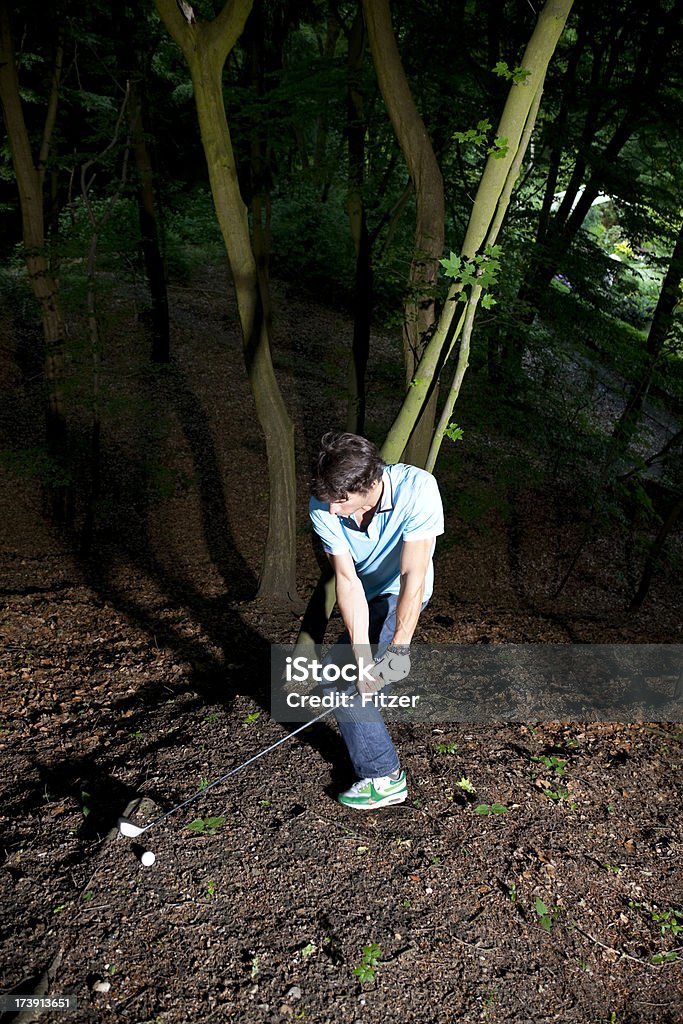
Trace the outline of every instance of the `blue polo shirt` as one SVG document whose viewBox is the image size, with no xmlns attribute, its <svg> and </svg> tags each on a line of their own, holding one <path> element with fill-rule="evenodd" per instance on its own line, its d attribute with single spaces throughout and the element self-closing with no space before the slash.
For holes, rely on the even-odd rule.
<svg viewBox="0 0 683 1024">
<path fill-rule="evenodd" d="M 362 530 L 352 517 L 340 517 L 329 512 L 329 503 L 310 498 L 309 515 L 315 531 L 321 539 L 325 552 L 334 555 L 350 551 L 368 600 L 383 594 L 398 594 L 400 590 L 400 561 L 403 542 L 435 538 L 444 532 L 443 509 L 437 482 L 432 474 L 410 465 L 396 464 L 385 467 L 383 475 L 384 488 L 379 506 L 366 530 Z M 433 564 L 431 560 L 425 581 L 424 600 L 430 598 L 433 588 Z"/>
</svg>

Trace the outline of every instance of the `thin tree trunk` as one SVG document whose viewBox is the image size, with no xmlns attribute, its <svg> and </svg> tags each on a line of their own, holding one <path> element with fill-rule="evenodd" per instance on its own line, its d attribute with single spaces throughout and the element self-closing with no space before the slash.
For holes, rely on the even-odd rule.
<svg viewBox="0 0 683 1024">
<path fill-rule="evenodd" d="M 407 386 L 412 380 L 435 321 L 436 286 L 440 258 L 443 252 L 445 228 L 445 208 L 442 175 L 424 123 L 416 107 L 402 64 L 393 30 L 389 0 L 362 0 L 375 69 L 382 95 L 415 188 L 416 212 L 414 251 L 408 282 L 408 293 L 404 310 L 404 357 Z M 407 461 L 423 467 L 427 457 L 435 418 L 437 391 L 435 386 L 413 429 L 403 457 Z"/>
<path fill-rule="evenodd" d="M 649 591 L 653 576 L 659 564 L 665 543 L 683 510 L 683 495 L 681 495 L 673 505 L 661 526 L 647 556 L 639 585 L 629 605 L 629 611 L 637 611 L 642 605 Z"/>
<path fill-rule="evenodd" d="M 268 329 L 248 224 L 247 211 L 240 193 L 234 156 L 223 100 L 222 73 L 225 60 L 241 33 L 253 0 L 229 0 L 212 22 L 198 25 L 189 6 L 183 3 L 183 14 L 173 0 L 154 0 L 165 26 L 183 51 L 191 73 L 202 141 L 206 157 L 213 198 L 233 277 L 243 338 L 245 361 L 258 419 L 265 438 L 269 478 L 269 521 L 258 598 L 268 604 L 284 606 L 296 601 L 296 527 L 295 516 L 296 482 L 293 425 L 288 415 L 273 369 Z"/>
<path fill-rule="evenodd" d="M 68 447 L 64 387 L 65 353 L 65 328 L 59 295 L 58 281 L 51 271 L 45 236 L 43 183 L 48 159 L 50 142 L 56 119 L 63 54 L 61 46 L 57 48 L 51 91 L 38 161 L 34 163 L 20 92 L 7 2 L 0 0 L 0 98 L 20 201 L 25 262 L 31 287 L 40 307 L 45 348 L 43 364 L 47 398 L 46 405 L 46 433 L 48 448 L 53 463 L 52 482 L 47 485 L 48 503 L 57 521 L 66 522 L 71 515 L 72 497 L 67 468 Z"/>
<path fill-rule="evenodd" d="M 347 97 L 348 127 L 349 190 L 347 204 L 350 228 L 356 256 L 354 291 L 354 321 L 352 350 L 349 369 L 346 430 L 358 434 L 364 434 L 366 409 L 365 381 L 369 355 L 371 322 L 373 306 L 373 290 L 372 245 L 368 230 L 363 191 L 365 175 L 365 139 L 366 125 L 363 95 L 361 89 L 361 76 L 364 60 L 366 35 L 360 2 L 348 38 L 348 93 Z"/>
<path fill-rule="evenodd" d="M 170 358 L 170 332 L 166 269 L 160 246 L 161 233 L 159 229 L 158 201 L 154 184 L 154 173 L 145 133 L 141 96 L 135 77 L 131 77 L 129 84 L 129 99 L 128 112 L 131 143 L 138 180 L 137 199 L 143 258 L 151 301 L 151 327 L 152 331 L 151 360 L 158 363 L 167 363 Z"/>
</svg>

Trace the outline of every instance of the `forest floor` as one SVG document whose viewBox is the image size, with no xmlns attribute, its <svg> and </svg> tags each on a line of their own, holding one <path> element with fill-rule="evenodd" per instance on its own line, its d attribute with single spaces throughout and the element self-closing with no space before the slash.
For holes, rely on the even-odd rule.
<svg viewBox="0 0 683 1024">
<path fill-rule="evenodd" d="M 252 603 L 268 516 L 265 460 L 223 275 L 207 269 L 200 284 L 172 289 L 173 362 L 165 368 L 147 366 L 136 323 L 123 306 L 109 322 L 101 398 L 103 479 L 88 548 L 60 534 L 43 518 L 37 484 L 0 470 L 0 542 L 2 613 L 0 748 L 2 760 L 0 993 L 76 997 L 77 1010 L 43 1012 L 39 1020 L 161 1022 L 331 1022 L 669 1024 L 683 1022 L 683 724 L 670 722 L 416 723 L 392 728 L 411 787 L 406 804 L 365 815 L 340 807 L 333 795 L 351 781 L 343 745 L 333 725 L 317 724 L 149 832 L 156 863 L 143 868 L 136 844 L 117 835 L 116 820 L 126 809 L 144 824 L 286 733 L 269 715 L 271 645 L 295 640 L 298 617 L 269 614 Z M 669 644 L 681 641 L 681 575 L 675 561 L 658 573 L 640 612 L 625 611 L 642 563 L 644 533 L 629 526 L 594 529 L 563 593 L 553 596 L 586 525 L 570 494 L 523 470 L 519 443 L 492 437 L 465 413 L 466 441 L 445 451 L 438 469 L 448 524 L 437 551 L 435 593 L 419 624 L 418 643 L 481 644 Z M 305 468 L 323 431 L 343 424 L 348 318 L 281 285 L 276 292 L 277 370 L 295 425 L 300 474 L 298 592 L 307 598 L 317 577 L 319 557 L 307 526 Z M 13 386 L 2 398 L 1 430 L 28 448 L 40 437 L 41 416 L 29 344 L 7 321 L 1 378 Z M 401 382 L 396 340 L 377 335 L 370 375 L 371 432 L 380 437 Z M 75 383 L 74 400 L 86 409 L 87 385 Z M 477 814 L 476 806 L 496 804 L 501 813 Z M 670 540 L 680 566 L 681 533 Z"/>
</svg>

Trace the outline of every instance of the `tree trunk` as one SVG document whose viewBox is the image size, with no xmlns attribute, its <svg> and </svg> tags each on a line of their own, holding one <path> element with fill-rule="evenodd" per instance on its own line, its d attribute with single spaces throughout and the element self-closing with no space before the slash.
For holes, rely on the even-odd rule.
<svg viewBox="0 0 683 1024">
<path fill-rule="evenodd" d="M 7 2 L 0 2 L 0 100 L 9 142 L 21 209 L 24 256 L 31 288 L 40 306 L 45 349 L 44 354 L 44 376 L 46 388 L 46 433 L 48 449 L 53 465 L 50 482 L 46 485 L 49 506 L 56 519 L 61 522 L 67 521 L 71 513 L 72 498 L 67 469 L 67 428 L 64 391 L 65 347 L 65 326 L 60 302 L 58 281 L 51 271 L 45 240 L 43 184 L 51 134 L 55 123 L 63 53 L 60 46 L 57 50 L 52 87 L 38 162 L 34 161 L 21 101 Z"/>
<path fill-rule="evenodd" d="M 642 576 L 638 588 L 629 605 L 629 611 L 637 611 L 642 605 L 648 593 L 654 573 L 659 565 L 665 542 L 683 511 L 683 495 L 678 497 L 661 526 L 647 556 Z"/>
<path fill-rule="evenodd" d="M 368 230 L 363 191 L 365 175 L 365 143 L 366 123 L 361 82 L 366 35 L 360 2 L 348 39 L 348 93 L 347 97 L 348 127 L 349 192 L 347 202 L 350 229 L 356 255 L 354 294 L 354 320 L 352 350 L 349 368 L 346 431 L 358 434 L 364 434 L 366 409 L 365 381 L 369 356 L 374 280 L 372 264 L 372 245 Z"/>
<path fill-rule="evenodd" d="M 665 277 L 664 277 L 647 340 L 646 357 L 646 364 L 633 387 L 628 401 L 614 429 L 613 440 L 624 451 L 636 430 L 655 370 L 674 320 L 674 314 L 678 301 L 683 273 L 683 223 L 682 223 Z"/>
<path fill-rule="evenodd" d="M 416 205 L 415 243 L 408 284 L 408 294 L 404 309 L 404 356 L 407 386 L 412 380 L 435 321 L 436 284 L 440 258 L 443 252 L 445 228 L 444 224 L 445 210 L 442 175 L 423 121 L 414 102 L 402 64 L 392 26 L 389 0 L 362 0 L 368 35 L 379 86 L 415 189 Z M 424 466 L 429 448 L 436 409 L 437 391 L 434 387 L 414 426 L 403 457 L 416 465 Z"/>
<path fill-rule="evenodd" d="M 249 232 L 247 210 L 240 194 L 233 150 L 223 101 L 222 70 L 228 54 L 239 37 L 252 5 L 252 0 L 229 0 L 213 22 L 198 25 L 188 5 L 183 4 L 184 15 L 173 0 L 154 0 L 165 26 L 184 52 L 191 73 L 202 141 L 206 157 L 213 198 L 233 277 L 243 338 L 245 361 L 258 419 L 265 438 L 269 477 L 269 522 L 262 570 L 257 598 L 268 604 L 285 606 L 296 600 L 296 530 L 295 515 L 296 483 L 293 427 L 275 377 L 270 350 L 270 342 L 257 270 Z"/>
<path fill-rule="evenodd" d="M 154 173 L 145 135 L 141 98 L 137 82 L 134 76 L 129 81 L 129 101 L 128 110 L 130 137 L 138 179 L 137 200 L 143 257 L 151 300 L 151 326 L 152 332 L 151 361 L 166 364 L 170 358 L 170 333 L 166 271 L 159 241 L 161 233 L 159 227 L 158 205 L 154 183 Z"/>
</svg>

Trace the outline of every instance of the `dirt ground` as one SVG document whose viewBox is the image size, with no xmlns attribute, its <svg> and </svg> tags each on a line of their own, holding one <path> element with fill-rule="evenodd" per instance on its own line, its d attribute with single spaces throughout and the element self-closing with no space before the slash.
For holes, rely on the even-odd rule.
<svg viewBox="0 0 683 1024">
<path fill-rule="evenodd" d="M 43 1012 L 39 1020 L 161 1022 L 346 1022 L 660 1024 L 683 1022 L 683 940 L 682 799 L 683 723 L 547 723 L 477 726 L 454 723 L 399 725 L 393 731 L 411 787 L 407 804 L 366 815 L 340 807 L 333 795 L 352 780 L 336 729 L 321 722 L 170 818 L 144 838 L 157 861 L 146 869 L 135 842 L 119 837 L 115 820 L 128 808 L 137 822 L 149 821 L 286 733 L 269 718 L 271 644 L 293 642 L 299 619 L 269 614 L 253 604 L 268 510 L 264 457 L 222 273 L 204 274 L 201 287 L 173 288 L 174 358 L 170 368 L 148 367 L 135 325 L 123 308 L 110 324 L 105 376 L 102 448 L 107 467 L 89 551 L 54 530 L 42 515 L 37 484 L 2 471 L 0 502 L 2 637 L 0 706 L 2 895 L 0 992 L 76 997 L 77 1010 Z M 447 451 L 437 472 L 446 498 L 447 531 L 438 548 L 435 594 L 419 625 L 419 643 L 681 643 L 681 579 L 673 566 L 660 572 L 640 613 L 624 611 L 640 564 L 625 530 L 596 534 L 559 599 L 553 597 L 583 525 L 565 499 L 532 485 L 512 492 L 505 509 L 484 506 L 478 522 L 462 521 L 452 494 L 491 479 L 490 439 L 470 425 L 466 447 Z M 301 473 L 299 593 L 307 598 L 317 577 L 319 557 L 306 524 L 305 466 L 322 431 L 342 424 L 349 323 L 346 317 L 280 286 L 277 293 L 277 369 L 295 424 Z M 29 446 L 40 433 L 40 407 L 26 342 L 7 322 L 1 379 L 10 382 L 0 419 L 2 432 Z M 370 376 L 371 433 L 389 416 L 398 356 L 394 340 L 377 336 Z"/>
</svg>

